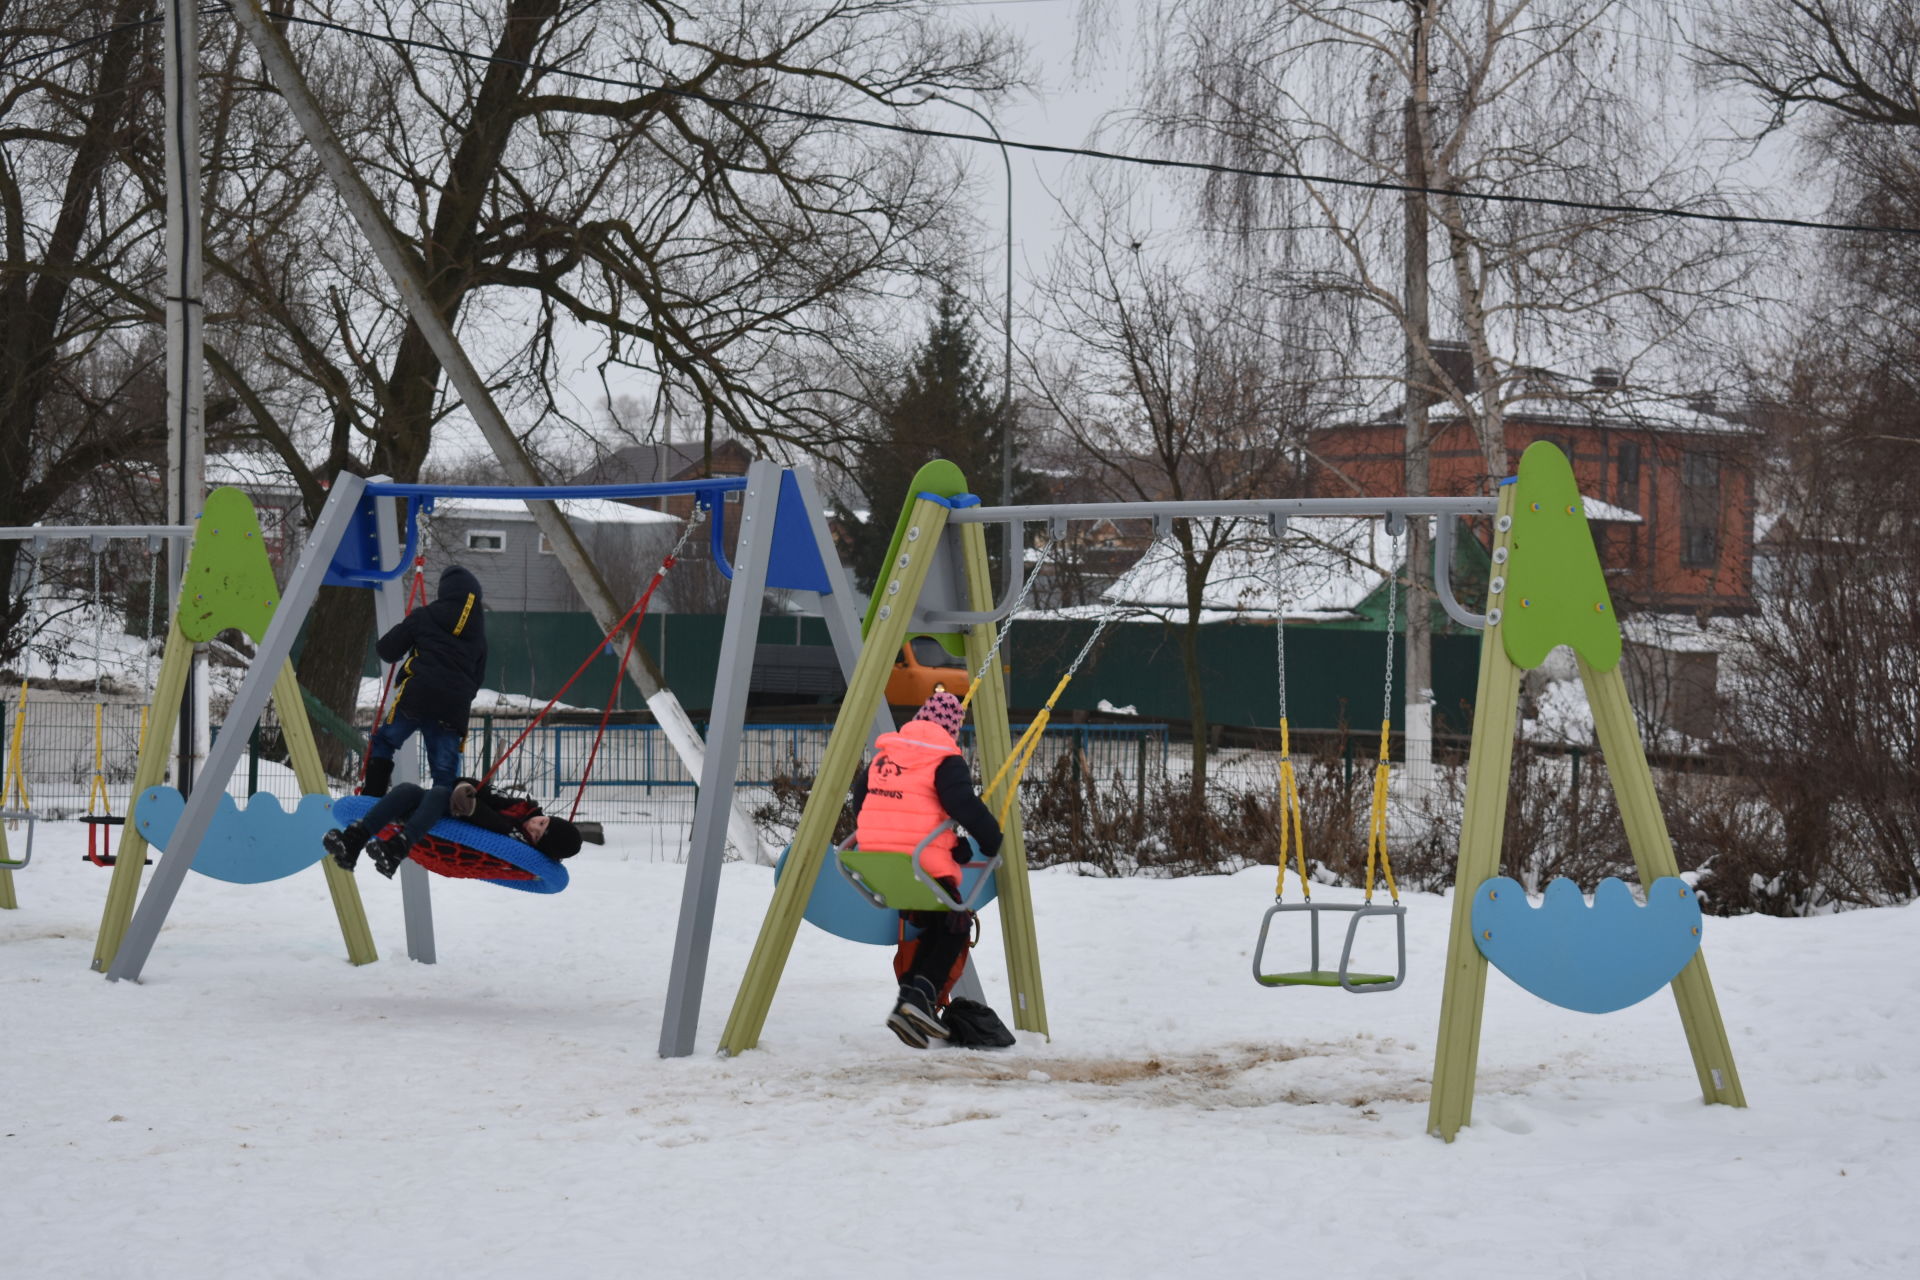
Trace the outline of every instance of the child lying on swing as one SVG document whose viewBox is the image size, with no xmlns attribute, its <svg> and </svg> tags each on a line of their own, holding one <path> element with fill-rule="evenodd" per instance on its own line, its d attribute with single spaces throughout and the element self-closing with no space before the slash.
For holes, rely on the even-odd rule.
<svg viewBox="0 0 1920 1280">
<path fill-rule="evenodd" d="M 971 835 L 985 856 L 992 857 L 1003 841 L 998 822 L 974 791 L 970 771 L 956 739 L 966 713 L 958 697 L 938 689 L 905 727 L 877 739 L 874 760 L 855 778 L 852 799 L 859 848 L 912 851 L 929 832 L 950 818 Z M 886 1024 L 908 1047 L 927 1048 L 932 1039 L 949 1040 L 971 1047 L 1004 1047 L 1015 1042 L 991 1010 L 973 1001 L 950 1000 L 951 989 L 964 970 L 975 918 L 971 911 L 907 911 L 902 919 L 921 932 L 897 947 L 894 967 L 900 990 Z M 951 829 L 935 838 L 921 855 L 922 865 L 957 898 L 961 881 L 960 862 L 971 860 L 972 849 Z"/>
<path fill-rule="evenodd" d="M 424 837 L 441 814 L 439 805 L 424 803 L 432 793 L 412 782 L 395 784 L 362 819 L 326 833 L 322 842 L 340 868 L 352 872 L 363 849 L 369 847 L 376 871 L 390 879 L 416 843 Z M 503 794 L 471 778 L 456 781 L 445 809 L 454 817 L 495 833 L 523 841 L 556 862 L 577 854 L 586 836 L 599 836 L 597 824 L 578 824 L 545 814 L 531 798 Z M 372 836 L 394 822 L 405 822 L 403 830 L 383 840 Z"/>
</svg>

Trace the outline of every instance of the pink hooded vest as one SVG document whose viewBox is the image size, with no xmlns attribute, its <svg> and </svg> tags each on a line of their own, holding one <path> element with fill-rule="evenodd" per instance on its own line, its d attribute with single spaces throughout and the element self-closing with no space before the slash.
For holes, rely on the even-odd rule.
<svg viewBox="0 0 1920 1280">
<path fill-rule="evenodd" d="M 949 732 L 928 720 L 912 720 L 897 732 L 882 735 L 876 742 L 877 752 L 867 771 L 867 792 L 856 826 L 856 841 L 861 850 L 911 852 L 927 834 L 949 818 L 936 793 L 933 774 L 943 759 L 962 754 Z M 937 879 L 958 879 L 961 870 L 952 855 L 961 837 L 951 829 L 935 839 L 922 854 L 922 866 Z"/>
</svg>

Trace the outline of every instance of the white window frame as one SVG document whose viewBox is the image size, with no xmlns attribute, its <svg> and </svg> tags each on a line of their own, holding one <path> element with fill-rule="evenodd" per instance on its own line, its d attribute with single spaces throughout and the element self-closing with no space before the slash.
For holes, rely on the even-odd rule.
<svg viewBox="0 0 1920 1280">
<path fill-rule="evenodd" d="M 538 553 L 544 555 L 552 555 L 556 554 L 552 545 L 548 537 L 545 533 L 540 533 L 538 540 Z"/>
<path fill-rule="evenodd" d="M 470 529 L 465 534 L 466 549 L 470 552 L 476 552 L 484 554 L 503 554 L 507 546 L 506 531 L 497 529 Z M 490 538 L 498 540 L 498 546 L 485 546 L 476 544 L 476 538 Z"/>
</svg>

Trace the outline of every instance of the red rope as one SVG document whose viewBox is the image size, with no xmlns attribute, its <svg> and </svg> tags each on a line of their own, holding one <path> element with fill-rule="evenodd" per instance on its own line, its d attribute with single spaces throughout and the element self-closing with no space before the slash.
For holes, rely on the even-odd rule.
<svg viewBox="0 0 1920 1280">
<path fill-rule="evenodd" d="M 652 595 L 667 571 L 675 562 L 675 558 L 669 555 L 657 570 L 645 591 L 630 609 L 607 632 L 549 701 L 493 763 L 479 782 L 483 789 L 504 762 L 525 740 L 599 655 L 602 649 L 612 642 L 630 620 L 635 620 L 635 639 L 638 633 L 638 622 L 643 620 Z"/>
<path fill-rule="evenodd" d="M 645 599 L 643 595 L 641 611 L 630 632 L 620 666 L 614 673 L 609 692 L 596 733 L 568 819 L 571 823 L 576 815 L 584 796 L 584 790 L 590 778 L 623 677 L 645 616 Z M 664 573 L 663 569 L 654 579 L 656 585 Z M 647 595 L 651 594 L 652 588 L 650 584 Z"/>
<path fill-rule="evenodd" d="M 426 603 L 424 583 L 424 555 L 416 556 L 413 581 L 409 589 L 404 615 L 410 615 L 418 604 L 423 607 Z M 376 709 L 372 732 L 377 732 L 383 720 L 398 663 L 389 664 Z M 369 750 L 363 750 L 360 768 L 360 783 L 364 786 L 370 751 L 370 742 Z"/>
</svg>

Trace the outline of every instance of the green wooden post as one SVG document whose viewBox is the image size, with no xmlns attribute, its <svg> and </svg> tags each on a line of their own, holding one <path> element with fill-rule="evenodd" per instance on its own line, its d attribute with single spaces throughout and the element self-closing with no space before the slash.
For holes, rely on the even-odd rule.
<svg viewBox="0 0 1920 1280">
<path fill-rule="evenodd" d="M 823 868 L 834 827 L 850 789 L 896 656 L 905 640 L 909 623 L 946 521 L 947 508 L 935 501 L 913 500 L 874 598 L 873 622 L 857 662 L 791 846 L 787 870 L 773 895 L 721 1039 L 721 1051 L 735 1056 L 757 1045 L 814 883 Z"/>
<path fill-rule="evenodd" d="M 1038 949 L 1021 807 L 1016 796 L 1003 832 L 1002 863 L 996 874 L 1000 917 L 1015 1027 L 1050 1035 Z M 971 701 L 981 774 L 991 779 L 1012 750 L 1005 677 L 998 656 Z M 985 526 L 966 525 L 960 535 L 970 609 L 977 611 L 989 610 L 993 605 Z M 994 641 L 994 626 L 980 623 L 966 632 L 966 658 L 969 671 L 978 671 Z"/>
<path fill-rule="evenodd" d="M 1488 963 L 1473 942 L 1470 929 L 1473 888 L 1497 873 L 1507 808 L 1521 672 L 1507 657 L 1494 627 L 1489 627 L 1483 638 L 1471 740 L 1467 790 L 1460 839 L 1428 1124 L 1429 1132 L 1451 1141 L 1460 1127 L 1470 1124 Z M 1502 489 L 1498 514 L 1510 515 L 1513 488 Z M 1496 548 L 1508 543 L 1507 533 L 1496 537 Z"/>
<path fill-rule="evenodd" d="M 275 683 L 273 698 L 279 710 L 282 730 L 291 763 L 303 794 L 327 794 L 328 782 L 293 664 L 285 661 Z M 355 877 L 334 863 L 332 857 L 322 857 L 319 861 L 342 934 L 350 964 L 361 965 L 376 961 L 378 956 Z"/>
<path fill-rule="evenodd" d="M 149 845 L 139 831 L 136 818 L 139 794 L 163 782 L 170 759 L 171 742 L 192 659 L 192 644 L 180 630 L 180 610 L 174 609 L 141 745 L 124 821 L 120 833 L 91 968 L 104 973 L 112 964 L 138 899 Z"/>
<path fill-rule="evenodd" d="M 1596 730 L 1642 884 L 1680 874 L 1620 668 L 1599 672 L 1581 658 L 1578 666 L 1595 718 Z M 1705 1102 L 1744 1107 L 1746 1102 L 1703 952 L 1699 951 L 1671 984 Z"/>
</svg>

